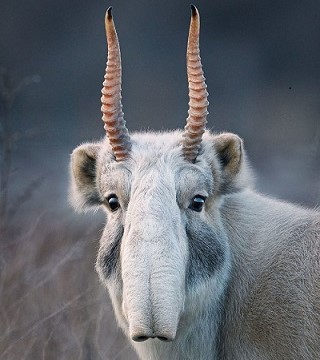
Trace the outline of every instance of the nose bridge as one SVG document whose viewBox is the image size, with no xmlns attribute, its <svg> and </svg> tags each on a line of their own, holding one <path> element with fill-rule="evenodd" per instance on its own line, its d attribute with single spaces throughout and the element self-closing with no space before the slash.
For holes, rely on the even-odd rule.
<svg viewBox="0 0 320 360">
<path fill-rule="evenodd" d="M 182 239 L 178 236 L 179 222 L 179 210 L 175 200 L 174 188 L 159 186 L 154 183 L 145 183 L 137 187 L 133 193 L 127 210 L 126 227 L 121 250 L 121 261 L 123 284 L 123 298 L 124 306 L 129 325 L 129 331 L 134 341 L 141 341 L 149 337 L 157 337 L 165 339 L 173 339 L 175 335 L 184 300 L 185 266 L 186 250 L 184 246 L 180 246 Z"/>
<path fill-rule="evenodd" d="M 177 216 L 179 216 L 179 209 L 176 200 L 175 186 L 173 176 L 168 176 L 167 172 L 163 171 L 163 172 L 153 170 L 146 174 L 135 183 L 132 187 L 131 199 L 130 200 L 127 211 L 127 222 L 129 229 L 137 228 L 141 227 L 143 231 L 142 238 L 146 240 L 153 235 L 156 226 L 158 230 L 158 235 L 160 230 L 164 231 L 166 229 L 168 232 L 173 231 L 177 222 Z"/>
<path fill-rule="evenodd" d="M 128 209 L 126 225 L 121 249 L 123 274 L 128 270 L 136 272 L 138 278 L 147 277 L 150 284 L 150 278 L 154 278 L 159 274 L 169 272 L 174 272 L 177 263 L 180 263 L 185 257 L 185 249 L 183 245 L 183 241 L 179 235 L 179 227 L 181 226 L 178 212 L 174 205 L 165 204 L 159 199 L 160 195 L 150 198 L 145 194 L 141 194 L 135 199 L 139 201 Z"/>
<path fill-rule="evenodd" d="M 177 246 L 181 239 L 179 235 L 182 225 L 179 210 L 176 205 L 174 206 L 157 202 L 157 199 L 152 199 L 147 203 L 143 202 L 138 204 L 131 212 L 129 215 L 131 219 L 127 219 L 127 225 L 124 236 L 124 244 L 131 246 L 143 247 L 145 251 L 149 250 L 149 255 L 156 251 L 159 256 L 162 252 L 166 252 L 175 248 L 180 249 Z"/>
</svg>

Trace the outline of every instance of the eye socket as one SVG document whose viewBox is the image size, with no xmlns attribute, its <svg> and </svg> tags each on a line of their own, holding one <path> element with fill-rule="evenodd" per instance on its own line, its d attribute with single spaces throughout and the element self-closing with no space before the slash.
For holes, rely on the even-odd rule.
<svg viewBox="0 0 320 360">
<path fill-rule="evenodd" d="M 189 204 L 189 209 L 193 210 L 194 211 L 201 212 L 202 209 L 205 203 L 206 198 L 205 197 L 200 195 L 196 195 L 192 200 L 190 206 Z"/>
<path fill-rule="evenodd" d="M 120 204 L 118 198 L 115 194 L 111 194 L 111 195 L 107 197 L 107 202 L 109 207 L 112 212 L 116 211 L 120 206 Z"/>
</svg>

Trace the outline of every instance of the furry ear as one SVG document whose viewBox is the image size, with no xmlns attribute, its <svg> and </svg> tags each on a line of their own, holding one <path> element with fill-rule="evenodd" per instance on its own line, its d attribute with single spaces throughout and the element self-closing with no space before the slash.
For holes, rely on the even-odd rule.
<svg viewBox="0 0 320 360">
<path fill-rule="evenodd" d="M 231 133 L 224 133 L 213 137 L 214 146 L 217 156 L 219 162 L 221 167 L 222 174 L 221 193 L 227 193 L 236 191 L 245 186 L 247 182 L 246 169 L 244 162 L 245 155 L 243 148 L 243 143 L 239 136 Z"/>
<path fill-rule="evenodd" d="M 86 143 L 76 148 L 71 155 L 71 187 L 70 200 L 72 204 L 77 210 L 81 210 L 87 207 L 92 207 L 100 205 L 102 201 L 96 185 L 96 164 L 98 155 L 100 148 L 100 144 L 94 143 Z"/>
</svg>

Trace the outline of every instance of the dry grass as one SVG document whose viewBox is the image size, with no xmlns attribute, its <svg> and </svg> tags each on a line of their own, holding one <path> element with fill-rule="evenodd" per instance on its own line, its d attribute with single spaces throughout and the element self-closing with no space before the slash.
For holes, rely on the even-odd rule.
<svg viewBox="0 0 320 360">
<path fill-rule="evenodd" d="M 90 225 L 89 221 L 83 222 L 83 218 L 65 214 L 53 218 L 46 215 L 38 215 L 28 228 L 8 231 L 5 239 L 1 239 L 0 268 L 0 354 L 1 360 L 46 359 L 118 359 L 136 359 L 135 354 L 119 331 L 115 322 L 111 305 L 106 292 L 99 283 L 94 268 L 95 255 L 97 248 L 99 233 L 97 225 Z"/>
<path fill-rule="evenodd" d="M 41 190 L 43 200 L 35 200 L 34 196 L 41 188 L 45 176 L 41 174 L 28 184 L 24 184 L 17 194 L 13 190 L 14 180 L 12 168 L 14 157 L 13 149 L 21 138 L 32 136 L 33 132 L 29 131 L 21 133 L 16 131 L 12 111 L 15 100 L 24 88 L 39 81 L 39 76 L 28 76 L 15 85 L 7 71 L 0 67 L 0 356 L 1 360 L 51 359 L 55 360 L 86 359 L 137 359 L 116 325 L 111 305 L 106 292 L 99 283 L 94 269 L 95 255 L 98 245 L 99 230 L 97 225 L 92 225 L 93 221 L 86 221 L 83 217 L 70 215 L 72 209 L 58 210 L 62 205 L 49 200 L 47 194 Z M 39 209 L 47 209 L 50 204 L 51 214 L 43 213 Z"/>
</svg>

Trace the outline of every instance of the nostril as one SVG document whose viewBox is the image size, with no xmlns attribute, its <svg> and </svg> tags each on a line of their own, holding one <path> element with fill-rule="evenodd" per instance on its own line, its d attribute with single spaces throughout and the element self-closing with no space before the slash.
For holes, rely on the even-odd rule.
<svg viewBox="0 0 320 360">
<path fill-rule="evenodd" d="M 132 340 L 137 342 L 141 342 L 145 341 L 149 339 L 149 336 L 141 335 L 136 335 L 132 337 Z"/>
<path fill-rule="evenodd" d="M 164 336 L 154 336 L 138 335 L 134 335 L 133 337 L 132 335 L 132 340 L 136 342 L 143 342 L 149 339 L 154 339 L 156 338 L 162 341 L 167 342 L 171 341 L 174 339 Z"/>
<path fill-rule="evenodd" d="M 158 336 L 157 338 L 162 341 L 169 342 L 167 341 L 172 341 L 172 339 L 170 339 L 167 337 L 162 336 Z"/>
</svg>

